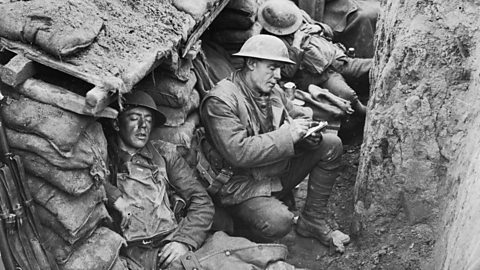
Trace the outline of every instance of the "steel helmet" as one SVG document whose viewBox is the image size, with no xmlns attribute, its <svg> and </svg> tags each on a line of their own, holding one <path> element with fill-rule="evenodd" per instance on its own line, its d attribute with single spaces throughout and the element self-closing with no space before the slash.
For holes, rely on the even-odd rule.
<svg viewBox="0 0 480 270">
<path fill-rule="evenodd" d="M 279 36 L 292 34 L 299 29 L 302 23 L 303 19 L 302 14 L 300 10 L 292 1 L 286 0 L 271 0 L 267 1 L 259 7 L 257 15 L 259 23 L 263 26 L 264 29 L 273 34 Z"/>
<path fill-rule="evenodd" d="M 152 110 L 154 117 L 154 125 L 155 127 L 163 125 L 165 123 L 166 119 L 165 115 L 158 110 L 156 105 L 153 99 L 150 95 L 145 92 L 141 91 L 136 91 L 125 94 L 123 97 L 125 98 L 123 103 L 125 106 L 125 111 L 132 107 L 143 107 Z"/>
<path fill-rule="evenodd" d="M 286 46 L 283 41 L 278 38 L 274 36 L 270 35 L 259 34 L 251 37 L 245 42 L 238 53 L 233 54 L 233 56 L 248 57 L 255 58 L 264 59 L 286 63 L 290 64 L 294 64 L 296 63 L 289 59 L 289 55 L 288 50 Z"/>
</svg>

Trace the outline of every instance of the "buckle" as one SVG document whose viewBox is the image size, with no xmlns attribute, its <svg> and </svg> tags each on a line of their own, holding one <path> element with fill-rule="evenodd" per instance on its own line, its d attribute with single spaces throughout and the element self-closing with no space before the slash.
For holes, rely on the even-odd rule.
<svg viewBox="0 0 480 270">
<path fill-rule="evenodd" d="M 142 244 L 145 245 L 149 245 L 153 243 L 153 240 L 151 239 L 149 240 L 142 240 Z"/>
<path fill-rule="evenodd" d="M 5 216 L 5 219 L 6 229 L 9 234 L 13 234 L 15 230 L 17 217 L 16 216 L 15 214 L 9 214 Z"/>
<path fill-rule="evenodd" d="M 222 169 L 218 175 L 217 175 L 216 179 L 223 184 L 225 184 L 230 180 L 233 175 L 233 172 L 230 170 L 226 169 Z"/>
</svg>

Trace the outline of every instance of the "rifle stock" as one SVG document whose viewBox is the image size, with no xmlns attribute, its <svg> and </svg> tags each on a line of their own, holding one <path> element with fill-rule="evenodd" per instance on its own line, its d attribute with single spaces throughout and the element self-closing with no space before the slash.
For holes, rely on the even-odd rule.
<svg viewBox="0 0 480 270">
<path fill-rule="evenodd" d="M 16 231 L 13 239 L 20 240 L 20 243 L 11 241 L 13 238 L 6 235 L 7 241 L 10 245 L 10 249 L 19 250 L 23 250 L 25 257 L 20 257 L 21 254 L 11 254 L 18 255 L 16 259 L 15 255 L 10 258 L 20 265 L 25 264 L 31 266 L 23 269 L 42 269 L 40 270 L 59 269 L 52 256 L 43 246 L 39 234 L 39 230 L 40 226 L 38 217 L 33 207 L 32 198 L 26 182 L 25 172 L 20 157 L 14 155 L 10 150 L 2 117 L 0 116 L 0 160 L 4 162 L 6 167 L 3 171 L 5 172 L 4 181 L 5 188 L 13 192 L 7 192 L 5 196 L 10 199 L 11 207 L 22 209 L 24 213 L 18 213 L 17 218 Z M 22 222 L 22 219 L 27 219 L 26 222 Z"/>
<path fill-rule="evenodd" d="M 6 270 L 15 270 L 15 264 L 13 260 L 13 256 L 9 247 L 7 238 L 6 233 L 5 225 L 3 220 L 1 220 L 0 223 L 0 251 L 3 263 L 4 266 Z"/>
</svg>

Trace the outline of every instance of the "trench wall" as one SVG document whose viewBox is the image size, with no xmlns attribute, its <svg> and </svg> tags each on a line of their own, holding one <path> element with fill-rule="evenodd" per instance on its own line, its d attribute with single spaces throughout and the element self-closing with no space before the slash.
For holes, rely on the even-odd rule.
<svg viewBox="0 0 480 270">
<path fill-rule="evenodd" d="M 364 232 L 371 232 L 376 227 L 388 224 L 403 211 L 408 221 L 405 226 L 420 223 L 430 225 L 435 233 L 435 250 L 432 260 L 435 269 L 465 269 L 478 255 L 477 246 L 480 241 L 480 182 L 479 178 L 480 160 L 480 45 L 480 2 L 473 0 L 468 1 L 426 0 L 408 0 L 388 1 L 382 0 L 383 11 L 377 27 L 375 67 L 371 75 L 372 84 L 365 133 L 355 191 L 355 214 L 362 220 Z"/>
</svg>

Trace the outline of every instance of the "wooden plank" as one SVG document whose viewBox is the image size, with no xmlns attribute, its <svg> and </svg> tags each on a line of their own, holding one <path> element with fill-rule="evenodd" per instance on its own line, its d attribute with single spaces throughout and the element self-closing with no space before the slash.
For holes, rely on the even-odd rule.
<svg viewBox="0 0 480 270">
<path fill-rule="evenodd" d="M 9 50 L 13 52 L 24 56 L 29 59 L 44 65 L 68 74 L 81 79 L 92 84 L 97 85 L 102 85 L 104 80 L 100 77 L 89 73 L 83 72 L 79 70 L 74 66 L 64 62 L 62 62 L 51 57 L 27 44 L 24 44 L 20 42 L 8 40 L 4 38 L 0 38 L 0 45 L 2 45 Z"/>
<path fill-rule="evenodd" d="M 24 44 L 20 42 L 12 41 L 0 37 L 0 45 L 15 53 L 24 55 L 27 58 L 41 64 L 60 71 L 78 78 L 97 86 L 101 86 L 105 88 L 114 87 L 108 90 L 113 91 L 127 92 L 131 89 L 127 89 L 122 79 L 114 76 L 103 76 L 101 77 L 90 73 L 82 72 L 72 65 L 53 58 L 27 44 Z"/>
<path fill-rule="evenodd" d="M 87 92 L 84 105 L 83 111 L 88 114 L 97 115 L 103 111 L 103 110 L 109 106 L 109 104 L 115 100 L 113 96 L 111 91 L 102 87 L 96 86 Z"/>
<path fill-rule="evenodd" d="M 3 66 L 0 65 L 0 79 L 6 84 L 10 86 L 15 87 L 34 75 L 36 72 L 34 62 L 26 58 L 21 55 L 17 55 L 11 59 L 8 63 Z"/>
<path fill-rule="evenodd" d="M 72 92 L 60 87 L 35 79 L 28 79 L 20 86 L 16 90 L 20 93 L 28 97 L 44 103 L 52 105 L 79 114 L 88 115 L 113 119 L 117 117 L 118 113 L 115 109 L 108 107 L 101 111 L 95 114 L 84 113 L 85 97 Z"/>
<path fill-rule="evenodd" d="M 229 2 L 231 0 L 221 0 L 217 7 L 216 6 L 213 10 L 203 21 L 192 33 L 186 42 L 184 47 L 182 49 L 182 57 L 185 57 L 191 48 L 200 38 L 205 31 L 210 25 L 213 21 Z"/>
</svg>

